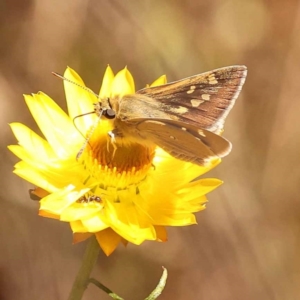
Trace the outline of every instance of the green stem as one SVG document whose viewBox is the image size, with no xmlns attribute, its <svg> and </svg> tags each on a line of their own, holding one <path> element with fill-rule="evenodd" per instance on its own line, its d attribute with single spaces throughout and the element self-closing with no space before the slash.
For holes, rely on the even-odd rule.
<svg viewBox="0 0 300 300">
<path fill-rule="evenodd" d="M 99 251 L 99 245 L 95 237 L 96 236 L 94 236 L 89 239 L 90 240 L 88 245 L 84 254 L 83 261 L 72 287 L 72 289 L 69 295 L 68 300 L 81 300 L 84 293 L 88 285 L 89 281 L 89 277 L 96 262 L 98 257 Z"/>
<path fill-rule="evenodd" d="M 91 283 L 95 285 L 106 293 L 108 294 L 113 293 L 110 289 L 105 286 L 97 280 L 93 278 L 90 278 L 89 281 L 89 283 Z"/>
<path fill-rule="evenodd" d="M 89 283 L 92 283 L 109 295 L 111 297 L 116 300 L 125 300 L 119 296 L 112 291 L 97 280 L 93 278 L 90 278 L 89 281 Z"/>
</svg>

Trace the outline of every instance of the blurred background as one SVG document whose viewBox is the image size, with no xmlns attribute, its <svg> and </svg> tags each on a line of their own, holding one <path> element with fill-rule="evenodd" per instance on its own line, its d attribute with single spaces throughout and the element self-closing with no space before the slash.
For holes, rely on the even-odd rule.
<svg viewBox="0 0 300 300">
<path fill-rule="evenodd" d="M 139 247 L 132 245 L 120 247 L 108 259 L 102 252 L 93 273 L 100 281 L 127 300 L 143 300 L 156 285 L 162 272 L 161 265 L 168 267 L 169 277 L 166 288 L 160 299 L 251 300 L 300 300 L 300 207 L 299 192 L 300 166 L 299 162 L 300 146 L 300 1 L 254 0 L 250 1 L 232 0 L 168 0 L 162 1 L 80 0 L 0 0 L 0 84 L 1 168 L 0 193 L 1 197 L 0 224 L 0 300 L 34 300 L 66 299 L 81 262 L 86 244 L 72 245 L 72 235 L 68 224 L 37 216 L 38 204 L 29 199 L 28 190 L 32 186 L 11 173 L 18 159 L 6 149 L 7 145 L 17 143 L 7 124 L 15 121 L 22 122 L 39 132 L 26 106 L 22 95 L 42 90 L 66 108 L 62 82 L 50 74 L 53 70 L 62 74 L 67 66 L 74 68 L 83 78 L 89 87 L 98 93 L 103 73 L 108 62 L 116 72 L 127 65 L 136 80 L 136 87 L 141 88 L 163 74 L 172 81 L 213 69 L 242 63 L 248 67 L 248 77 L 241 95 L 227 120 L 224 134 L 233 144 L 233 151 L 216 170 L 206 176 L 223 179 L 226 183 L 208 196 L 210 201 L 206 210 L 197 214 L 198 226 L 168 229 L 169 241 L 165 243 L 148 242 Z M 91 285 L 83 299 L 112 299 Z"/>
</svg>

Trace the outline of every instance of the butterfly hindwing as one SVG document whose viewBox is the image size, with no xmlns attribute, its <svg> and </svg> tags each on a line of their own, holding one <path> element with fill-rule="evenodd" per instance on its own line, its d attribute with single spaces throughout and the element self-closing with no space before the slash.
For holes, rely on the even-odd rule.
<svg viewBox="0 0 300 300">
<path fill-rule="evenodd" d="M 203 129 L 197 129 L 192 125 L 177 121 L 162 119 L 135 119 L 130 121 L 135 127 L 141 137 L 150 140 L 170 154 L 175 157 L 182 160 L 192 162 L 203 166 L 210 158 L 222 157 L 228 154 L 231 149 L 231 144 L 225 139 L 218 135 Z"/>
<path fill-rule="evenodd" d="M 145 88 L 136 93 L 155 99 L 161 103 L 161 108 L 168 113 L 170 118 L 176 120 L 193 125 L 199 128 L 207 129 L 213 132 L 221 133 L 225 119 L 233 105 L 241 90 L 247 74 L 247 68 L 244 66 L 232 66 L 214 70 L 212 71 L 186 78 L 179 81 L 173 82 L 160 86 Z"/>
</svg>

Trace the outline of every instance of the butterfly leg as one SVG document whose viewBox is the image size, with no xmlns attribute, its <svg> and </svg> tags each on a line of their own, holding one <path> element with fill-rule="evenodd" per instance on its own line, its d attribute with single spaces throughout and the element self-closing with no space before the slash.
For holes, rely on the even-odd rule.
<svg viewBox="0 0 300 300">
<path fill-rule="evenodd" d="M 107 150 L 109 153 L 109 146 L 111 142 L 112 145 L 114 150 L 113 151 L 113 155 L 112 157 L 116 156 L 115 155 L 116 149 L 117 151 L 116 140 L 116 136 L 113 130 L 108 132 L 108 136 L 111 138 L 107 140 Z"/>
<path fill-rule="evenodd" d="M 117 149 L 117 140 L 121 141 L 120 140 L 122 137 L 123 139 L 123 134 L 117 129 L 116 128 L 108 132 L 108 136 L 111 138 L 108 140 L 107 147 L 108 153 L 109 151 L 109 141 L 112 145 L 114 150 L 113 154 L 113 158 Z"/>
</svg>

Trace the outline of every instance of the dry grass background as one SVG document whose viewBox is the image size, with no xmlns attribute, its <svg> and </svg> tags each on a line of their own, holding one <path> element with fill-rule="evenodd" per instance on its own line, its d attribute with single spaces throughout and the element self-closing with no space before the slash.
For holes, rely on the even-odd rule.
<svg viewBox="0 0 300 300">
<path fill-rule="evenodd" d="M 97 278 L 127 300 L 142 300 L 157 283 L 163 265 L 167 267 L 170 273 L 166 289 L 160 299 L 251 300 L 300 300 L 300 202 L 299 198 L 300 96 L 300 2 L 295 0 L 284 1 L 260 0 L 245 1 L 239 0 L 130 1 L 114 0 L 34 0 L 0 0 L 0 71 L 1 155 L 0 282 L 0 300 L 28 300 L 66 299 L 83 254 L 85 244 L 72 246 L 69 225 L 37 216 L 37 203 L 30 201 L 27 192 L 31 186 L 11 173 L 17 159 L 6 150 L 6 145 L 16 143 L 7 123 L 18 121 L 37 129 L 21 95 L 42 90 L 55 99 L 62 107 L 66 108 L 62 82 L 50 75 L 51 70 L 62 73 L 68 64 L 80 73 L 89 87 L 97 91 L 107 62 L 117 71 L 127 65 L 136 79 L 136 86 L 141 87 L 165 73 L 171 81 L 219 67 L 236 64 L 245 64 L 249 67 L 248 77 L 241 96 L 226 123 L 225 136 L 235 144 L 232 154 L 210 175 L 223 179 L 226 184 L 209 195 L 210 202 L 207 210 L 196 215 L 200 226 L 170 229 L 168 243 L 145 243 L 141 246 L 120 247 L 108 258 L 101 254 L 93 273 Z M 93 287 L 89 287 L 83 299 L 111 299 Z"/>
</svg>

